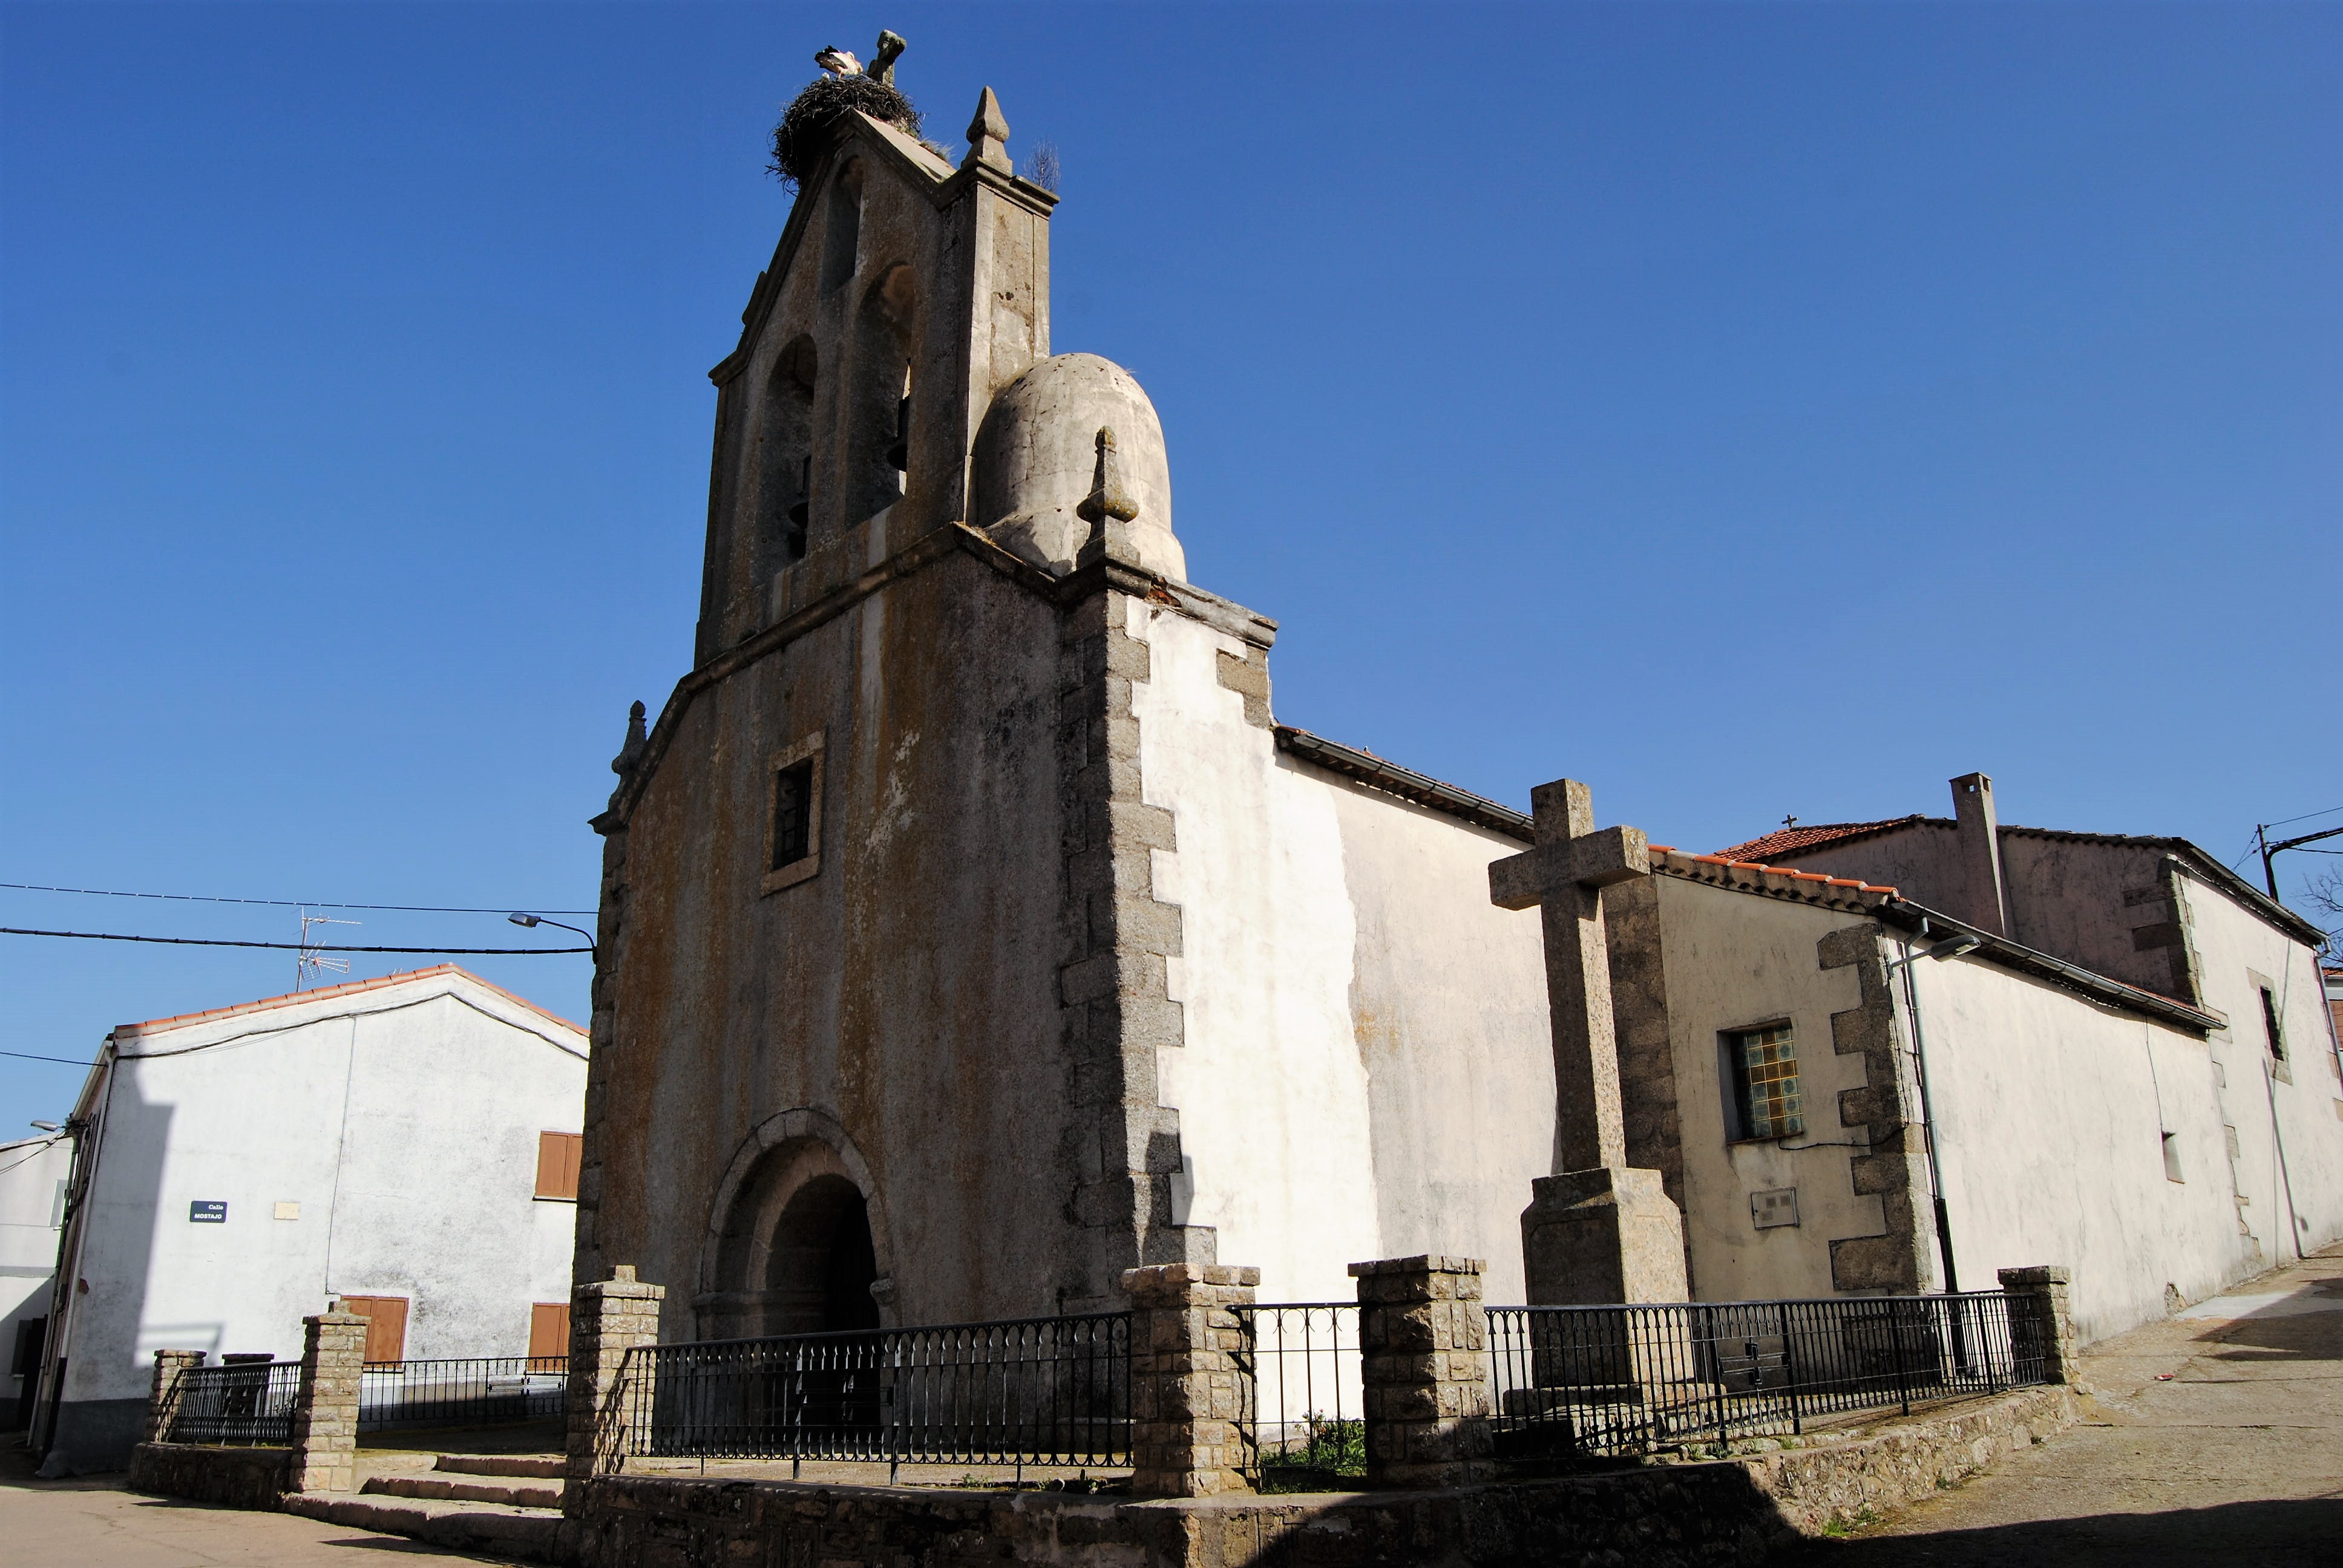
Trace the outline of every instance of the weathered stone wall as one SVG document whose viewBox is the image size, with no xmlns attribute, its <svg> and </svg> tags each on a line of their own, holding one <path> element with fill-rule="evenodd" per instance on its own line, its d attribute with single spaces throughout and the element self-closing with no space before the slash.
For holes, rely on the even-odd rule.
<svg viewBox="0 0 2343 1568">
<path fill-rule="evenodd" d="M 590 1483 L 575 1537 L 583 1568 L 730 1568 L 740 1562 L 880 1563 L 922 1568 L 997 1562 L 1131 1568 L 1263 1568 L 1276 1564 L 1341 1564 L 1347 1568 L 1440 1568 L 1504 1564 L 1600 1568 L 1708 1568 L 1759 1563 L 1782 1543 L 1933 1494 L 2072 1422 L 2074 1394 L 2058 1387 L 1956 1406 L 1861 1438 L 1721 1460 L 1428 1492 L 1258 1498 L 1248 1496 L 1126 1502 L 1062 1493 L 867 1488 L 611 1475 Z"/>
<path fill-rule="evenodd" d="M 233 1447 L 146 1442 L 132 1451 L 127 1483 L 132 1491 L 246 1509 L 275 1510 L 290 1486 L 291 1450 L 284 1448 Z"/>
</svg>

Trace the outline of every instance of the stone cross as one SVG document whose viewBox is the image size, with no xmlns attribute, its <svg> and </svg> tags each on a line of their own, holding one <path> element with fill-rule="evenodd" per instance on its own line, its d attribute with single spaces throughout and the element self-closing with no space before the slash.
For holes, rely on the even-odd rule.
<svg viewBox="0 0 2343 1568">
<path fill-rule="evenodd" d="M 1656 1171 L 1628 1167 L 1601 889 L 1650 873 L 1649 845 L 1641 830 L 1624 827 L 1595 831 L 1588 787 L 1564 779 L 1533 790 L 1534 847 L 1489 866 L 1492 901 L 1509 909 L 1542 908 L 1556 1094 L 1553 1175 L 1534 1179 L 1532 1201 L 1522 1216 L 1525 1282 L 1532 1305 L 1681 1301 L 1689 1296 L 1680 1215 Z M 1620 1381 L 1642 1381 L 1624 1340 L 1615 1357 Z"/>
<path fill-rule="evenodd" d="M 1535 847 L 1489 866 L 1492 900 L 1513 910 L 1542 905 L 1556 1087 L 1554 1173 L 1625 1166 L 1626 1156 L 1605 930 L 1600 895 L 1604 887 L 1649 874 L 1647 836 L 1631 826 L 1595 830 L 1588 785 L 1564 779 L 1533 789 Z"/>
</svg>

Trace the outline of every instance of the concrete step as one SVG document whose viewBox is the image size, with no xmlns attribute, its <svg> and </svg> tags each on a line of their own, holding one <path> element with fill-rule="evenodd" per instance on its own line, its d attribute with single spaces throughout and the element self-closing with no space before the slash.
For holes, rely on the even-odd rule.
<svg viewBox="0 0 2343 1568">
<path fill-rule="evenodd" d="M 362 1493 L 417 1499 L 494 1503 L 518 1507 L 558 1509 L 562 1489 L 559 1483 L 531 1484 L 519 1481 L 485 1476 L 476 1480 L 434 1474 L 407 1475 L 370 1476 L 360 1488 Z"/>
<path fill-rule="evenodd" d="M 466 1552 L 549 1563 L 558 1562 L 558 1533 L 562 1517 L 557 1510 L 509 1507 L 465 1502 L 381 1497 L 345 1493 L 303 1493 L 284 1497 L 284 1511 L 347 1527 L 403 1536 Z"/>
<path fill-rule="evenodd" d="M 565 1458 L 557 1454 L 475 1454 L 442 1453 L 437 1456 L 435 1470 L 480 1475 L 517 1477 L 559 1478 L 564 1474 Z"/>
</svg>

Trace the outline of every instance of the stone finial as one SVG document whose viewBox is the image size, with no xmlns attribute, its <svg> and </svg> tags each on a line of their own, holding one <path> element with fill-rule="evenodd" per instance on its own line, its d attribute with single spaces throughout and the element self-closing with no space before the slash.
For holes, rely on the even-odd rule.
<svg viewBox="0 0 2343 1568">
<path fill-rule="evenodd" d="M 1101 427 L 1095 437 L 1097 455 L 1092 490 L 1076 508 L 1078 518 L 1097 526 L 1109 518 L 1125 523 L 1138 517 L 1139 507 L 1124 487 L 1111 427 Z"/>
<path fill-rule="evenodd" d="M 907 46 L 906 40 L 890 30 L 882 30 L 877 40 L 872 61 L 866 73 L 872 79 L 883 85 L 892 85 L 894 63 Z"/>
<path fill-rule="evenodd" d="M 612 1266 L 608 1279 L 614 1282 L 636 1282 L 637 1279 L 637 1266 L 632 1264 L 618 1264 Z"/>
<path fill-rule="evenodd" d="M 964 168 L 981 164 L 1005 174 L 1012 171 L 1012 166 L 1004 147 L 1011 131 L 993 90 L 988 85 L 982 89 L 975 114 L 966 132 L 969 149 L 960 165 Z"/>
<path fill-rule="evenodd" d="M 623 777 L 632 772 L 647 742 L 645 704 L 639 700 L 631 705 L 628 728 L 621 751 L 610 763 L 612 771 Z"/>
</svg>

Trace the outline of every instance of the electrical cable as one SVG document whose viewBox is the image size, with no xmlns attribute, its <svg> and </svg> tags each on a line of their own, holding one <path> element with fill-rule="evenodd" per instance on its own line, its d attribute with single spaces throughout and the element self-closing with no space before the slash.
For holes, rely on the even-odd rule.
<svg viewBox="0 0 2343 1568">
<path fill-rule="evenodd" d="M 197 945 L 315 952 L 471 956 L 531 956 L 594 952 L 589 947 L 543 950 L 532 949 L 326 945 L 209 939 L 190 939 L 151 936 L 0 928 L 0 934 L 181 945 Z"/>
<path fill-rule="evenodd" d="M 508 914 L 512 906 L 491 909 L 421 906 L 396 906 L 312 900 L 287 900 L 122 891 L 0 882 L 0 890 L 24 890 L 177 901 L 197 901 L 282 907 L 357 910 L 398 912 L 429 912 Z M 531 912 L 548 915 L 591 915 L 599 911 L 588 910 L 542 910 L 528 906 L 518 906 Z"/>
<path fill-rule="evenodd" d="M 0 1057 L 5 1057 L 59 1063 L 86 1068 L 95 1064 L 75 1059 L 63 1059 L 49 1056 L 4 1050 L 0 1050 Z"/>
</svg>

